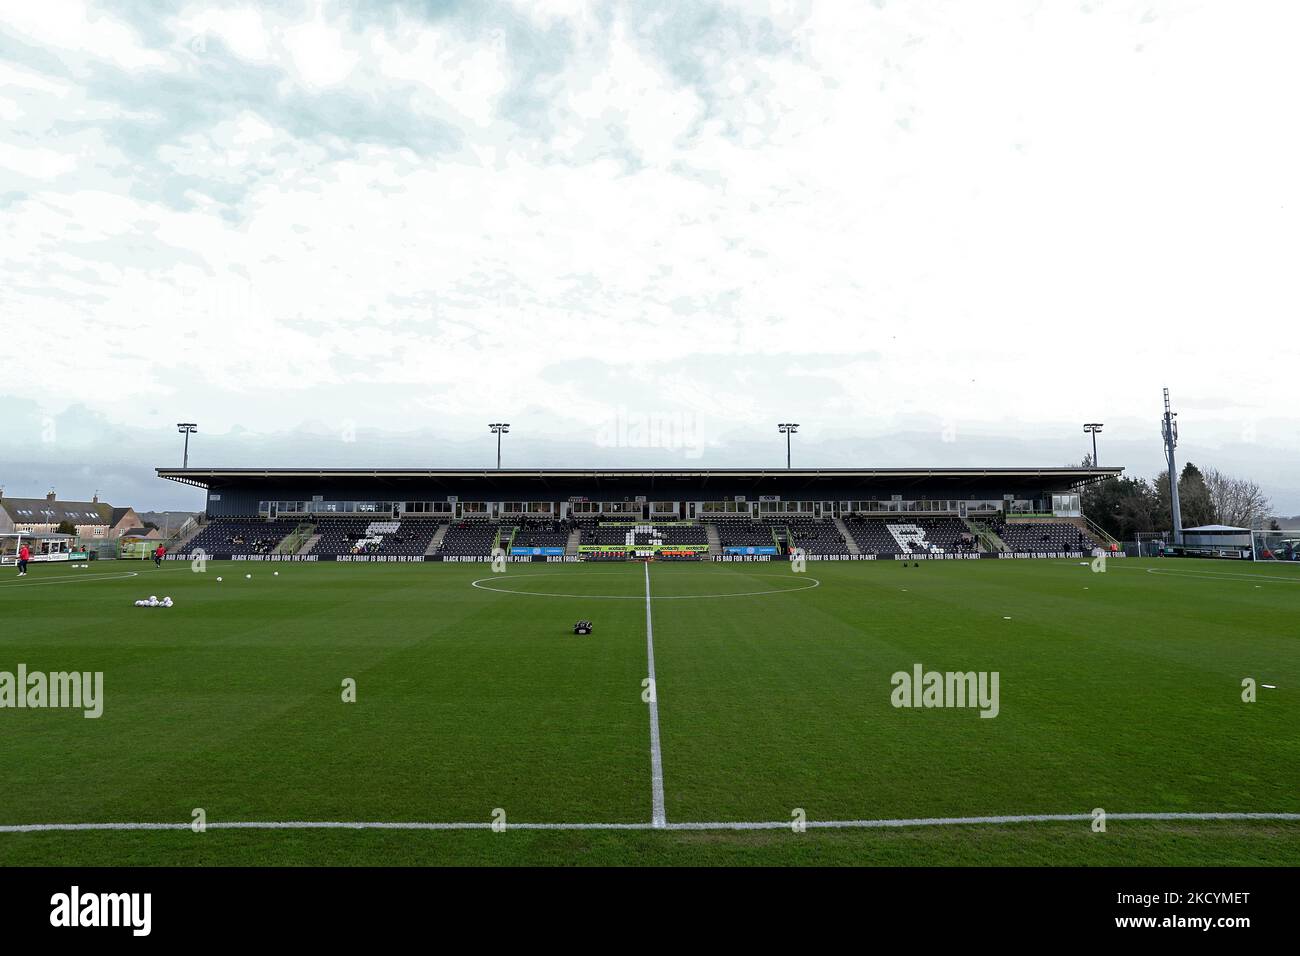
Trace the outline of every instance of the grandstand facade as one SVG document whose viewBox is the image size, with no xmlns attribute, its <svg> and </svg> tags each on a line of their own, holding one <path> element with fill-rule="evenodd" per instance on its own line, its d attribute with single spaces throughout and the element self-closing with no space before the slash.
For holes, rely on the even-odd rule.
<svg viewBox="0 0 1300 956">
<path fill-rule="evenodd" d="M 158 476 L 206 489 L 205 522 L 188 538 L 174 543 L 173 558 L 201 552 L 213 557 L 260 560 L 489 560 L 495 551 L 517 560 L 620 560 L 641 556 L 683 560 L 773 560 L 798 550 L 815 559 L 954 558 L 1084 554 L 1112 544 L 1079 510 L 1079 488 L 1122 473 L 1122 468 L 675 470 L 617 469 L 157 469 Z"/>
</svg>

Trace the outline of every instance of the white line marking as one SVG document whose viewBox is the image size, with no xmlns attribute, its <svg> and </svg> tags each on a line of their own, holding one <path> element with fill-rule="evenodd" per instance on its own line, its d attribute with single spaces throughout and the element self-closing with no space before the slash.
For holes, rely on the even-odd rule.
<svg viewBox="0 0 1300 956">
<path fill-rule="evenodd" d="M 140 572 L 132 571 L 113 571 L 78 576 L 72 575 L 56 578 L 25 582 L 15 582 L 4 584 L 0 584 L 0 588 L 22 588 L 34 586 L 71 583 L 100 579 L 121 580 L 138 576 Z"/>
<path fill-rule="evenodd" d="M 648 674 L 652 691 L 649 703 L 650 734 L 651 738 L 652 792 L 652 826 L 661 828 L 667 825 L 665 806 L 661 749 L 657 699 L 658 693 L 654 657 L 652 613 L 649 567 L 649 561 L 644 564 L 645 578 L 645 588 Z"/>
<path fill-rule="evenodd" d="M 816 829 L 865 829 L 1092 821 L 1091 813 L 1066 814 L 993 815 L 989 816 L 842 820 L 806 820 L 806 827 Z M 392 830 L 491 830 L 491 821 L 451 822 L 387 821 L 208 821 L 205 828 L 217 830 L 309 830 L 313 829 Z M 644 830 L 699 831 L 790 830 L 791 820 L 772 821 L 733 821 L 662 823 L 569 822 L 507 823 L 506 830 Z M 1284 812 L 1138 812 L 1134 813 L 1107 813 L 1109 821 L 1300 821 L 1300 813 Z M 0 833 L 103 831 L 182 831 L 191 829 L 191 822 L 105 822 L 101 823 L 59 823 L 0 825 Z"/>
<path fill-rule="evenodd" d="M 1153 574 L 1180 577 L 1193 577 L 1215 579 L 1224 579 L 1246 583 L 1261 580 L 1277 581 L 1287 583 L 1300 584 L 1300 577 L 1290 577 L 1234 572 L 1222 572 L 1156 568 L 1131 568 L 1135 570 L 1142 570 L 1149 574 Z"/>
<path fill-rule="evenodd" d="M 491 592 L 523 596 L 553 597 L 575 599 L 642 600 L 641 595 L 611 595 L 534 592 L 520 591 L 488 586 L 481 582 L 500 582 L 506 580 L 507 576 L 497 576 L 481 578 L 471 582 L 472 587 Z M 761 591 L 692 595 L 663 595 L 651 597 L 653 601 L 683 600 L 695 600 L 794 593 L 819 587 L 821 583 L 817 578 L 806 577 L 805 580 L 811 582 L 794 588 L 783 588 Z M 515 576 L 516 580 L 556 574 L 608 574 L 608 572 L 537 572 Z"/>
</svg>

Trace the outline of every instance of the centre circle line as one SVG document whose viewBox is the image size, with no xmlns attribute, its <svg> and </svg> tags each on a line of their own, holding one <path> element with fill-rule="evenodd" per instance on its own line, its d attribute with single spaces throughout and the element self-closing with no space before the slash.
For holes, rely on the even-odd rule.
<svg viewBox="0 0 1300 956">
<path fill-rule="evenodd" d="M 489 586 L 481 582 L 504 580 L 499 577 L 484 577 L 471 582 L 472 586 L 481 590 L 512 595 L 579 599 L 616 600 L 645 600 L 645 595 L 610 595 L 554 593 L 521 591 Z M 805 580 L 810 582 L 799 587 L 716 594 L 686 595 L 651 595 L 650 600 L 654 601 L 667 600 L 695 600 L 793 593 L 818 587 L 822 584 L 818 579 L 809 577 Z M 540 572 L 536 574 L 519 575 L 519 579 L 559 574 L 582 574 L 611 575 L 617 572 Z"/>
</svg>

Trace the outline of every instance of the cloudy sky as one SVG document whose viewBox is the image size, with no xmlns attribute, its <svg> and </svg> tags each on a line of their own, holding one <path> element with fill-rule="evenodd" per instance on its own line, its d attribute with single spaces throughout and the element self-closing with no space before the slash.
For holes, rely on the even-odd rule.
<svg viewBox="0 0 1300 956">
<path fill-rule="evenodd" d="M 490 465 L 496 452 L 486 423 L 510 420 L 506 462 L 515 465 L 781 465 L 785 452 L 777 421 L 800 421 L 795 460 L 808 465 L 1061 465 L 1086 452 L 1082 422 L 1103 420 L 1102 459 L 1148 476 L 1160 467 L 1161 386 L 1169 385 L 1181 417 L 1184 458 L 1259 479 L 1283 513 L 1300 513 L 1300 417 L 1296 266 L 1300 259 L 1299 5 L 1288 2 L 711 2 L 137 3 L 130 0 L 44 0 L 5 6 L 0 28 L 0 482 L 9 494 L 104 495 L 142 507 L 185 507 L 194 494 L 149 477 L 153 466 L 179 464 L 178 420 L 199 421 L 191 462 L 206 465 Z"/>
</svg>

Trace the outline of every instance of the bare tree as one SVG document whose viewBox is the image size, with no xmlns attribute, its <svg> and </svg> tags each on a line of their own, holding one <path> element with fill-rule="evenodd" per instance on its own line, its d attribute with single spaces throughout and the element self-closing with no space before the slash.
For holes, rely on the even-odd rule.
<svg viewBox="0 0 1300 956">
<path fill-rule="evenodd" d="M 1267 519 L 1271 511 L 1271 503 L 1258 484 L 1247 479 L 1235 478 L 1209 467 L 1204 473 L 1204 478 L 1214 509 L 1216 520 L 1223 524 L 1248 528 Z"/>
</svg>

